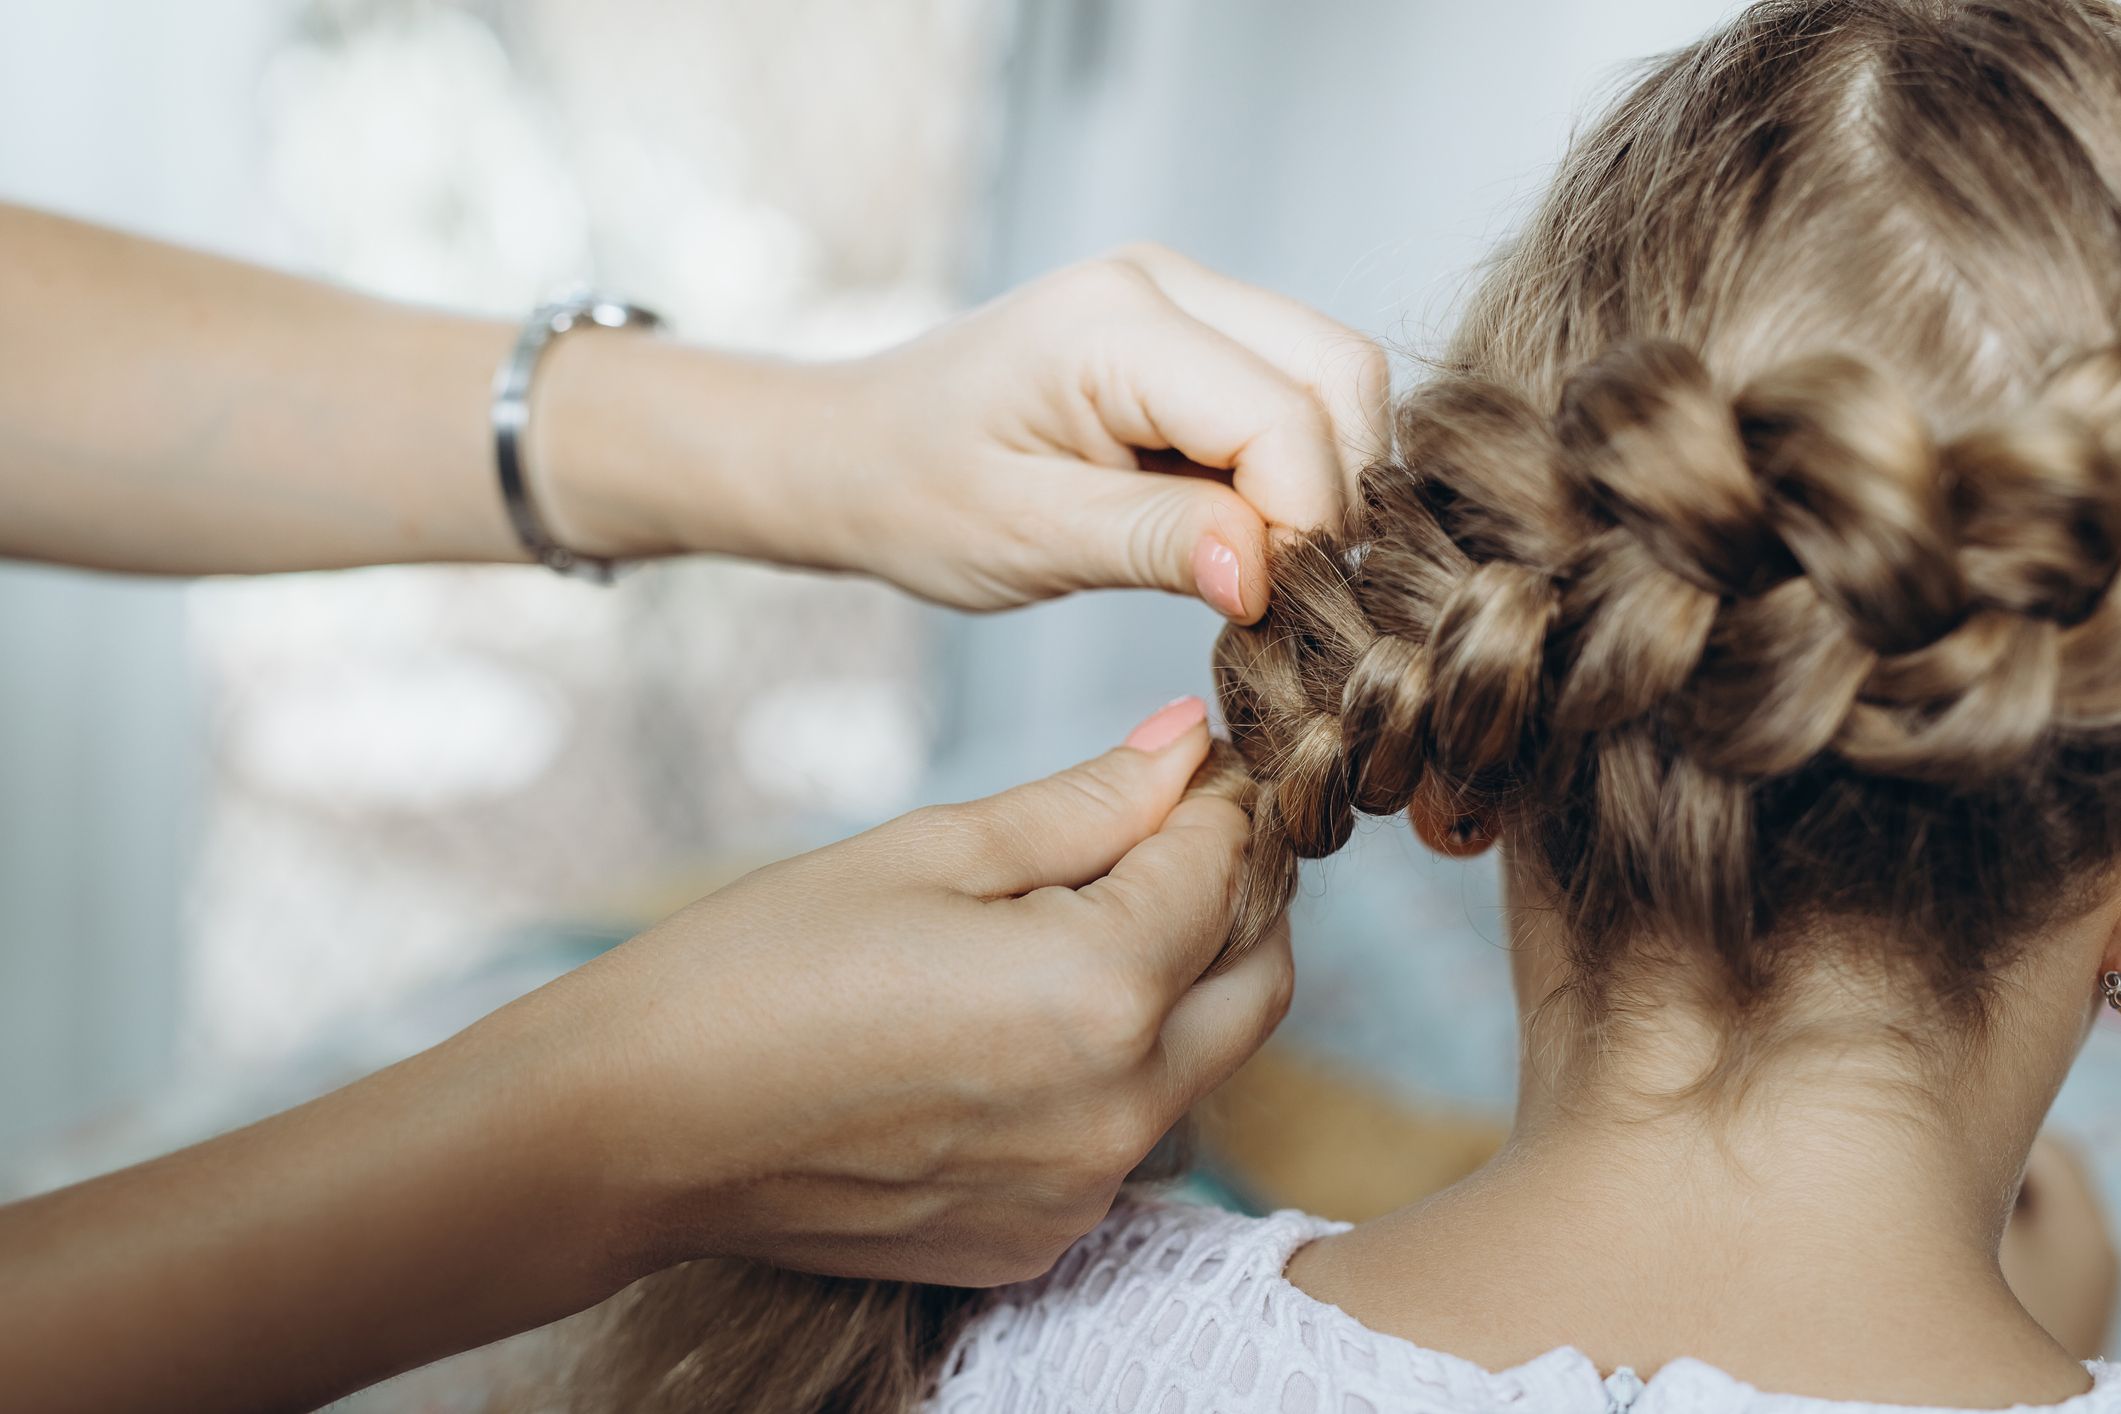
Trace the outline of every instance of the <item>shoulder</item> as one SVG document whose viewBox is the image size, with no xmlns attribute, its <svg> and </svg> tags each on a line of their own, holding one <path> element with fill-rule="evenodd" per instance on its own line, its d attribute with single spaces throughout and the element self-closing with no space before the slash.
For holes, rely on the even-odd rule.
<svg viewBox="0 0 2121 1414">
<path fill-rule="evenodd" d="M 1298 1246 L 1343 1226 L 1293 1211 L 1255 1219 L 1195 1204 L 1128 1199 L 1042 1278 L 993 1292 L 957 1341 L 929 1408 L 942 1414 L 1016 1407 L 1014 1395 L 1051 1390 L 1055 1409 L 1079 1399 L 1085 1408 L 1159 1407 L 1160 1401 L 1142 1401 L 1147 1391 L 1217 1391 L 1244 1399 L 1287 1360 L 1277 1300 L 1281 1269 Z"/>
</svg>

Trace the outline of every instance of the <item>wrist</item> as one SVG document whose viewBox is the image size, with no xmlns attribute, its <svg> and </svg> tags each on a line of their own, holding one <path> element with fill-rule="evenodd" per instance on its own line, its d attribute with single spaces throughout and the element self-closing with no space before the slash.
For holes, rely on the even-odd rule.
<svg viewBox="0 0 2121 1414">
<path fill-rule="evenodd" d="M 588 1051 L 583 1027 L 544 1005 L 542 990 L 501 1009 L 405 1065 L 419 1071 L 418 1088 L 441 1099 L 436 1109 L 459 1117 L 452 1140 L 468 1151 L 454 1163 L 492 1175 L 493 1187 L 482 1207 L 498 1231 L 518 1231 L 530 1269 L 518 1277 L 559 1299 L 567 1311 L 591 1304 L 650 1271 L 638 1253 L 638 1206 L 631 1194 L 608 1110 L 612 1099 Z"/>
<path fill-rule="evenodd" d="M 572 1249 L 563 1259 L 612 1290 L 678 1262 L 732 1252 L 722 1195 L 743 1184 L 758 1132 L 746 1087 L 720 1082 L 747 1072 L 729 1053 L 744 1050 L 733 1018 L 720 1018 L 711 1035 L 689 1035 L 684 1063 L 672 1066 L 642 1008 L 643 981 L 627 958 L 611 957 L 574 972 L 492 1014 L 460 1037 L 484 1057 L 476 1066 L 509 1077 L 511 1128 L 521 1136 L 518 1152 L 538 1156 L 548 1193 L 570 1213 Z M 638 1027 L 613 1027 L 616 1016 L 636 1016 Z"/>
<path fill-rule="evenodd" d="M 830 449 L 839 407 L 831 368 L 719 353 L 632 331 L 591 330 L 558 339 L 545 355 L 534 388 L 528 447 L 531 487 L 558 543 L 589 556 L 635 558 L 681 553 L 712 553 L 824 568 L 849 568 L 829 521 L 841 508 L 830 484 L 838 468 Z"/>
</svg>

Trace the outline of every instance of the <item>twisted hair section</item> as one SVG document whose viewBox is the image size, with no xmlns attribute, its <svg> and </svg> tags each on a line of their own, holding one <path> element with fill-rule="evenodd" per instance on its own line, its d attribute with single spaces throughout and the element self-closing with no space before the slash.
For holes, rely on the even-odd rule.
<svg viewBox="0 0 2121 1414">
<path fill-rule="evenodd" d="M 1244 930 L 1262 928 L 1291 896 L 1297 859 L 1327 855 L 1348 840 L 1357 813 L 1391 814 L 1428 791 L 1431 811 L 1492 815 L 1547 867 L 1587 962 L 1649 933 L 1711 944 L 1741 998 L 1768 986 L 1776 959 L 1760 942 L 1786 920 L 1824 912 L 1905 916 L 1910 887 L 1932 895 L 1912 917 L 1952 962 L 1976 965 L 2112 840 L 2111 774 L 2121 757 L 2121 351 L 2107 346 L 2064 361 L 2010 415 L 1943 440 L 1886 373 L 1846 353 L 1798 357 L 1725 391 L 1690 349 L 1658 339 L 1620 342 L 1567 379 L 1551 409 L 1489 379 L 1447 375 L 1413 395 L 1401 413 L 1398 456 L 1369 470 L 1358 517 L 1279 553 L 1267 618 L 1225 630 L 1214 655 L 1224 716 L 1258 791 Z M 1963 853 L 1967 895 L 1933 865 L 1912 882 L 1878 847 Z M 2004 878 L 2030 852 L 2029 886 Z"/>
</svg>

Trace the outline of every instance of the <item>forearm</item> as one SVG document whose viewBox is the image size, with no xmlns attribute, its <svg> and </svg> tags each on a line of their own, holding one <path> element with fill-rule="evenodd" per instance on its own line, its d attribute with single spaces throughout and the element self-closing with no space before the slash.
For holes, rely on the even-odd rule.
<svg viewBox="0 0 2121 1414">
<path fill-rule="evenodd" d="M 400 306 L 288 276 L 0 204 L 0 493 L 0 555 L 155 573 L 259 572 L 397 562 L 524 559 L 496 490 L 488 415 L 490 380 L 514 337 L 514 327 Z M 710 549 L 798 560 L 804 549 L 783 541 L 783 527 L 801 528 L 800 511 L 760 502 L 767 491 L 786 491 L 787 430 L 813 425 L 805 376 L 782 366 L 731 359 L 629 332 L 571 334 L 553 347 L 535 387 L 528 451 L 533 490 L 557 536 L 584 552 L 638 554 Z"/>
<path fill-rule="evenodd" d="M 309 1105 L 173 1156 L 0 1210 L 0 1381 L 8 1406 L 44 1410 L 214 1410 L 308 1408 L 387 1375 L 555 1318 L 599 1300 L 633 1274 L 610 1256 L 610 1217 L 567 1097 L 476 1031 Z"/>
</svg>

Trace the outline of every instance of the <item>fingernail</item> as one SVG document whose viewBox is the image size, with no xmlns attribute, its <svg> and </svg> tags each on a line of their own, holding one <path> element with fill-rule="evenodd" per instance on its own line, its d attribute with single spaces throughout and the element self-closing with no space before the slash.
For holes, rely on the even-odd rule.
<svg viewBox="0 0 2121 1414">
<path fill-rule="evenodd" d="M 1200 697 L 1186 695 L 1171 702 L 1146 719 L 1127 736 L 1123 745 L 1137 750 L 1154 753 L 1168 746 L 1206 719 L 1206 704 Z"/>
<path fill-rule="evenodd" d="M 1245 612 L 1241 589 L 1241 568 L 1237 553 L 1229 544 L 1212 532 L 1205 532 L 1197 543 L 1192 556 L 1191 565 L 1197 588 L 1203 600 L 1227 617 L 1242 618 Z"/>
</svg>

